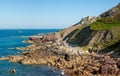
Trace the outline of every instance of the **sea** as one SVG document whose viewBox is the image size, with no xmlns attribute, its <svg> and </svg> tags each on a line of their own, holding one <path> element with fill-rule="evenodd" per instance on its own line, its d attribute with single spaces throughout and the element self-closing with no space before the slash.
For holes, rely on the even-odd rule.
<svg viewBox="0 0 120 76">
<path fill-rule="evenodd" d="M 17 55 L 21 53 L 22 52 L 24 51 L 15 50 L 14 48 L 19 47 L 24 47 L 29 45 L 31 44 L 23 43 L 23 40 L 27 40 L 28 38 L 27 36 L 35 35 L 40 34 L 42 34 L 54 32 L 58 31 L 60 29 L 0 29 L 0 57 L 3 57 L 13 55 Z M 47 65 L 25 65 L 17 63 L 10 62 L 6 60 L 2 60 L 4 61 L 0 61 L 0 76 L 60 76 L 60 71 L 59 69 L 54 71 L 50 68 L 47 67 Z M 12 69 L 15 69 L 16 71 L 16 73 L 10 73 L 11 68 Z"/>
</svg>

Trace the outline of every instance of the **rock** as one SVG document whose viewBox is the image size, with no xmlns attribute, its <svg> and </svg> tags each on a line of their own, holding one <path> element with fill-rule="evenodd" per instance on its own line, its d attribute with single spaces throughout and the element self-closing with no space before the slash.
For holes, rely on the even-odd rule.
<svg viewBox="0 0 120 76">
<path fill-rule="evenodd" d="M 81 71 L 80 70 L 76 70 L 74 71 L 75 75 L 81 75 Z"/>
<path fill-rule="evenodd" d="M 70 61 L 70 56 L 67 54 L 66 53 L 64 58 L 66 61 Z"/>
<path fill-rule="evenodd" d="M 74 65 L 69 64 L 68 66 L 67 64 L 67 68 L 70 69 L 74 69 Z"/>
<path fill-rule="evenodd" d="M 117 74 L 115 73 L 119 70 L 118 69 L 116 65 L 104 64 L 106 65 L 101 66 L 100 71 L 101 74 L 108 74 L 112 75 Z"/>
<path fill-rule="evenodd" d="M 21 47 L 17 47 L 14 49 L 22 51 L 24 50 L 27 50 L 27 48 Z"/>
<path fill-rule="evenodd" d="M 117 62 L 117 66 L 120 70 L 120 61 Z"/>
<path fill-rule="evenodd" d="M 12 73 L 16 73 L 16 70 L 14 69 L 12 69 L 8 72 Z"/>
<path fill-rule="evenodd" d="M 55 42 L 58 38 L 54 35 L 44 35 L 41 40 L 44 42 L 45 41 L 50 41 Z"/>
<path fill-rule="evenodd" d="M 120 14 L 119 9 L 120 11 L 120 2 L 119 4 L 111 9 L 100 15 L 102 17 L 108 17 L 108 16 L 112 17 L 116 15 Z M 119 16 L 118 15 L 118 17 L 119 17 Z"/>
<path fill-rule="evenodd" d="M 106 60 L 104 64 L 116 64 L 116 61 L 112 59 L 107 59 L 109 60 Z"/>
<path fill-rule="evenodd" d="M 9 60 L 9 57 L 3 57 L 1 58 L 0 59 L 1 60 Z"/>
<path fill-rule="evenodd" d="M 118 76 L 120 75 L 120 69 L 119 69 L 116 74 Z"/>
<path fill-rule="evenodd" d="M 34 42 L 30 40 L 24 40 L 23 43 L 28 43 L 32 44 Z"/>
<path fill-rule="evenodd" d="M 91 73 L 95 75 L 98 73 L 98 70 L 93 70 Z"/>
<path fill-rule="evenodd" d="M 28 55 L 30 53 L 28 52 L 22 52 L 21 55 Z"/>
<path fill-rule="evenodd" d="M 40 40 L 40 38 L 38 37 L 29 37 L 29 40 L 34 41 Z"/>
<path fill-rule="evenodd" d="M 47 34 L 39 36 L 35 36 L 29 37 L 29 41 L 30 40 L 36 43 L 41 42 L 45 42 L 50 41 L 54 42 L 59 39 L 58 38 L 54 33 L 53 33 L 49 33 L 51 34 Z"/>
<path fill-rule="evenodd" d="M 9 62 L 20 62 L 18 61 L 22 60 L 26 58 L 22 56 L 9 56 L 8 58 Z"/>
</svg>

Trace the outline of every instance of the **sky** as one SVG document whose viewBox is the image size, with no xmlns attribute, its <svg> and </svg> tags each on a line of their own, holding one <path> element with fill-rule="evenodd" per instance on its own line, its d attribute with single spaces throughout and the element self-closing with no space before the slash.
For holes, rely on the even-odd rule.
<svg viewBox="0 0 120 76">
<path fill-rule="evenodd" d="M 114 6 L 116 6 L 120 1 L 120 0 L 0 0 L 0 29 L 62 29 L 70 26 L 80 21 L 83 17 L 90 16 L 97 16 L 102 13 L 108 10 Z"/>
</svg>

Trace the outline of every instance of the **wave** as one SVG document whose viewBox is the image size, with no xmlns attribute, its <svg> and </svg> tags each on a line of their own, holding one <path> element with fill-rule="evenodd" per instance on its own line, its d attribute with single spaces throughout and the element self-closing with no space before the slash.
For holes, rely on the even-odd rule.
<svg viewBox="0 0 120 76">
<path fill-rule="evenodd" d="M 22 38 L 27 38 L 31 36 L 29 36 L 19 36 Z"/>
<path fill-rule="evenodd" d="M 10 38 L 27 38 L 32 36 L 10 36 Z"/>
<path fill-rule="evenodd" d="M 18 31 L 18 33 L 22 33 L 22 31 Z"/>
<path fill-rule="evenodd" d="M 29 36 L 10 36 L 10 38 L 27 38 L 31 36 Z"/>
<path fill-rule="evenodd" d="M 10 38 L 21 38 L 18 36 L 10 36 Z"/>
<path fill-rule="evenodd" d="M 14 48 L 10 47 L 12 48 L 6 48 L 10 50 L 16 49 Z"/>
</svg>

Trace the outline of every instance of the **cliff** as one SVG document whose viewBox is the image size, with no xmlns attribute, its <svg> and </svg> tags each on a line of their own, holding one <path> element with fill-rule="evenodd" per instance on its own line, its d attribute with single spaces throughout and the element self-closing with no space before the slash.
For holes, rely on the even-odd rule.
<svg viewBox="0 0 120 76">
<path fill-rule="evenodd" d="M 118 5 L 107 11 L 97 17 L 88 17 L 84 18 L 78 23 L 62 31 L 60 31 L 61 37 L 63 37 L 62 39 L 71 45 L 77 46 L 83 48 L 87 50 L 91 50 L 89 49 L 99 52 L 101 50 L 103 50 L 108 47 L 117 43 L 120 39 L 120 4 L 118 4 Z"/>
</svg>

